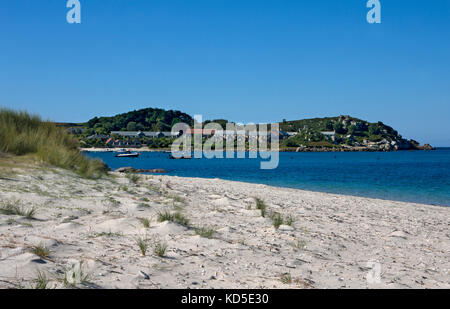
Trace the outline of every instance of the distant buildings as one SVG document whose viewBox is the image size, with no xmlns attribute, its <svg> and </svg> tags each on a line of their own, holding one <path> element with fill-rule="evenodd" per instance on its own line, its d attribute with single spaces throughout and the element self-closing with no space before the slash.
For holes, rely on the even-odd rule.
<svg viewBox="0 0 450 309">
<path fill-rule="evenodd" d="M 165 132 L 160 132 L 140 131 L 111 131 L 111 136 L 117 135 L 115 136 L 134 138 L 141 138 L 145 137 L 150 138 L 159 138 L 166 137 L 170 138 L 179 136 L 179 133 Z"/>
<path fill-rule="evenodd" d="M 324 132 L 319 132 L 326 137 L 329 141 L 334 142 L 336 141 L 336 132 L 334 131 L 322 131 Z"/>
<path fill-rule="evenodd" d="M 275 131 L 260 131 L 238 130 L 222 130 L 200 129 L 189 129 L 185 134 L 201 134 L 202 138 L 206 138 L 214 136 L 216 141 L 224 140 L 225 141 L 235 141 L 233 140 L 252 142 L 256 141 L 261 142 L 270 142 L 277 138 L 280 140 L 296 135 L 298 132 L 285 132 L 281 130 Z M 104 141 L 106 147 L 141 147 L 143 142 L 145 143 L 145 138 L 150 139 L 155 139 L 166 138 L 173 139 L 181 136 L 183 132 L 178 133 L 174 132 L 162 132 L 140 131 L 111 131 L 110 135 L 100 134 L 94 134 L 85 138 L 88 140 L 99 140 Z"/>
<path fill-rule="evenodd" d="M 107 140 L 109 137 L 108 135 L 100 134 L 95 134 L 87 137 L 88 140 L 95 139 Z"/>
<path fill-rule="evenodd" d="M 106 141 L 105 145 L 112 148 L 115 147 L 133 147 L 133 148 L 142 146 L 141 142 L 138 140 L 123 140 L 110 138 Z"/>
</svg>

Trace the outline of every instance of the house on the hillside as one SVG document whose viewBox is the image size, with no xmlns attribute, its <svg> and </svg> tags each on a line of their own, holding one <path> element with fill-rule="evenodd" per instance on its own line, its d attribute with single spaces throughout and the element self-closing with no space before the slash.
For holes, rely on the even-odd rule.
<svg viewBox="0 0 450 309">
<path fill-rule="evenodd" d="M 199 134 L 203 136 L 204 137 L 211 136 L 215 134 L 216 130 L 210 129 L 197 129 L 193 128 L 195 129 L 190 129 L 185 133 L 194 135 L 195 134 Z"/>
<path fill-rule="evenodd" d="M 141 138 L 145 137 L 150 138 L 159 138 L 166 137 L 171 138 L 180 136 L 179 135 L 179 133 L 175 132 L 160 132 L 140 131 L 111 131 L 111 135 L 114 136 L 119 136 L 123 138 L 127 137 L 130 138 Z"/>
<path fill-rule="evenodd" d="M 145 136 L 144 132 L 138 131 L 111 131 L 111 133 L 109 133 L 113 136 L 116 136 L 132 138 L 140 138 Z"/>
<path fill-rule="evenodd" d="M 329 141 L 334 142 L 336 141 L 336 132 L 334 131 L 322 131 L 324 132 L 319 132 L 326 137 Z"/>
<path fill-rule="evenodd" d="M 96 139 L 106 140 L 110 138 L 108 135 L 100 134 L 96 134 L 92 135 L 86 138 L 89 140 Z"/>
<path fill-rule="evenodd" d="M 67 129 L 67 132 L 71 134 L 80 134 L 84 133 L 84 132 L 86 129 L 82 127 L 71 127 Z"/>
</svg>

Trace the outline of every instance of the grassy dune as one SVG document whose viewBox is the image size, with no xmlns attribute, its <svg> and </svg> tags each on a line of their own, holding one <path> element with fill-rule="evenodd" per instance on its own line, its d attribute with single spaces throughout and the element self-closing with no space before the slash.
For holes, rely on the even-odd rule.
<svg viewBox="0 0 450 309">
<path fill-rule="evenodd" d="M 6 109 L 0 109 L 0 152 L 21 156 L 30 154 L 34 155 L 42 161 L 58 167 L 74 171 L 81 176 L 88 178 L 98 178 L 105 174 L 107 170 L 107 166 L 99 160 L 92 160 L 85 157 L 79 152 L 77 140 L 68 134 L 62 129 L 57 127 L 52 123 L 44 121 L 38 116 Z"/>
</svg>

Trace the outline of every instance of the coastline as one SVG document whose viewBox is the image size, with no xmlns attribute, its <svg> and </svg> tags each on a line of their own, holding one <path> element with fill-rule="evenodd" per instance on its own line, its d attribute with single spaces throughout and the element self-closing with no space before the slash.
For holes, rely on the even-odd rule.
<svg viewBox="0 0 450 309">
<path fill-rule="evenodd" d="M 450 243 L 447 232 L 450 219 L 450 208 L 444 207 L 298 190 L 264 185 L 214 179 L 140 175 L 137 179 L 116 173 L 104 179 L 86 180 L 59 168 L 16 168 L 10 180 L 0 179 L 0 193 L 3 201 L 16 201 L 25 208 L 33 206 L 37 207 L 36 220 L 27 220 L 19 216 L 0 216 L 0 244 L 2 256 L 0 263 L 0 287 L 5 288 L 17 285 L 26 285 L 35 278 L 37 268 L 56 278 L 81 261 L 92 286 L 111 288 L 449 288 L 448 276 Z M 149 250 L 145 257 L 141 254 L 135 240 L 139 237 L 147 239 L 151 247 L 156 241 L 163 241 L 169 246 L 164 257 L 158 257 Z M 163 211 L 178 212 L 190 220 L 189 226 L 168 222 L 157 222 L 158 213 Z M 41 243 L 50 248 L 50 257 L 44 264 L 36 263 L 36 257 L 28 249 Z M 380 282 L 369 282 L 367 278 L 374 260 L 381 266 L 382 273 Z M 198 227 L 211 227 L 215 232 L 210 238 L 196 234 Z M 255 197 L 259 198 L 267 205 L 265 218 L 256 207 Z M 285 222 L 276 228 L 271 216 L 275 212 Z M 52 280 L 53 287 L 65 287 L 60 280 Z M 143 226 L 143 218 L 149 219 L 149 228 Z M 287 224 L 288 218 L 292 219 L 292 225 Z"/>
<path fill-rule="evenodd" d="M 391 152 L 414 151 L 433 151 L 437 148 L 423 149 L 420 148 L 416 149 L 386 150 L 367 148 L 363 147 L 357 147 L 353 148 L 292 148 L 283 148 L 279 149 L 279 152 Z M 144 147 L 140 148 L 125 147 L 123 148 L 80 148 L 80 152 L 119 152 L 125 150 L 125 151 L 142 152 L 169 152 L 172 150 L 169 148 L 158 148 L 152 149 Z M 246 149 L 246 153 L 250 150 Z"/>
<path fill-rule="evenodd" d="M 329 153 L 325 153 L 316 155 L 280 153 L 280 164 L 277 170 L 262 173 L 253 169 L 250 164 L 240 164 L 235 161 L 226 162 L 210 160 L 198 160 L 182 163 L 166 160 L 169 154 L 164 154 L 159 150 L 143 153 L 138 160 L 120 160 L 113 158 L 114 153 L 94 152 L 85 154 L 90 158 L 98 158 L 108 164 L 113 171 L 142 174 L 162 174 L 174 176 L 189 177 L 218 178 L 226 180 L 232 180 L 319 192 L 330 193 L 408 202 L 449 207 L 448 191 L 442 184 L 446 182 L 434 183 L 420 175 L 425 171 L 408 162 L 433 162 L 437 159 L 448 157 L 448 148 L 438 148 L 436 152 L 432 151 L 416 152 L 407 151 L 393 152 L 359 153 L 353 152 L 340 155 Z M 433 174 L 435 179 L 448 177 L 437 169 L 428 168 L 428 178 Z M 384 169 L 391 169 L 389 177 L 385 178 Z M 333 181 L 329 180 L 343 173 L 347 173 L 340 178 Z M 347 168 L 339 168 L 349 161 L 353 162 Z M 231 173 L 227 171 L 235 169 L 239 166 L 239 171 Z M 366 170 L 361 171 L 361 161 Z M 384 180 L 378 184 L 379 177 Z M 206 168 L 205 173 L 199 170 Z M 309 168 L 310 163 L 315 168 Z M 330 168 L 334 173 L 328 173 Z M 428 185 L 421 185 L 424 181 Z M 444 165 L 448 163 L 445 158 Z M 321 179 L 320 184 L 316 179 Z M 372 166 L 372 170 L 366 166 Z"/>
</svg>

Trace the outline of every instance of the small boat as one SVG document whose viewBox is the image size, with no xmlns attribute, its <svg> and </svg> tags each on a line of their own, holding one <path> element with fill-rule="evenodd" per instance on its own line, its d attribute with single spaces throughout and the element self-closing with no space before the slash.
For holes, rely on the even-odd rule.
<svg viewBox="0 0 450 309">
<path fill-rule="evenodd" d="M 115 157 L 126 158 L 133 158 L 138 157 L 142 154 L 135 152 L 128 152 L 130 151 L 123 153 L 119 153 L 115 155 Z"/>
</svg>

